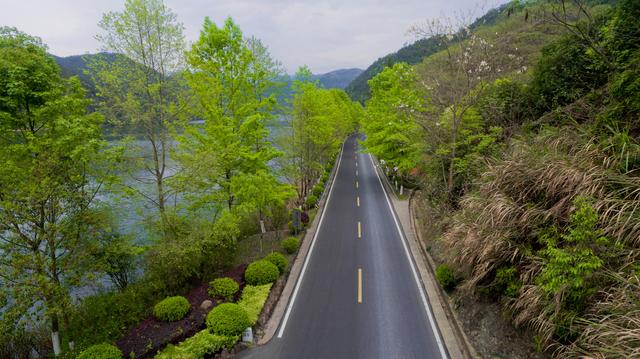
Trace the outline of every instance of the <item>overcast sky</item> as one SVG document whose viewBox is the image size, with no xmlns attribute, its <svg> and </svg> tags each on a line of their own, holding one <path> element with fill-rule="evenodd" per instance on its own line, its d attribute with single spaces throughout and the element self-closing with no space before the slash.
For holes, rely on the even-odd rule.
<svg viewBox="0 0 640 359">
<path fill-rule="evenodd" d="M 165 0 L 166 4 L 177 14 L 179 21 L 184 23 L 187 41 L 196 40 L 205 15 L 220 24 L 227 16 L 233 17 L 246 35 L 255 35 L 270 49 L 272 56 L 282 62 L 288 72 L 293 73 L 300 66 L 306 64 L 316 73 L 322 73 L 336 69 L 354 67 L 365 68 L 378 58 L 416 40 L 406 30 L 413 24 L 442 15 L 451 15 L 457 12 L 473 11 L 478 15 L 505 0 L 490 0 L 481 2 L 470 0 Z M 100 30 L 97 24 L 104 12 L 123 9 L 124 0 L 0 0 L 0 25 L 14 26 L 23 31 L 42 38 L 54 55 L 64 56 L 97 52 L 100 46 L 94 37 Z"/>
</svg>

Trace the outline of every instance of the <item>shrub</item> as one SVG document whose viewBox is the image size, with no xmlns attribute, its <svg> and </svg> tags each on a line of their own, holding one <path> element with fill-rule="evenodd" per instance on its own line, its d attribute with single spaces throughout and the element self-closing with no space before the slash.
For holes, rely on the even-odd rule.
<svg viewBox="0 0 640 359">
<path fill-rule="evenodd" d="M 308 208 L 315 206 L 318 200 L 318 198 L 314 195 L 312 194 L 308 196 L 305 203 Z"/>
<path fill-rule="evenodd" d="M 448 291 L 453 289 L 457 284 L 457 280 L 453 271 L 447 264 L 441 264 L 436 269 L 436 277 L 438 281 L 444 289 Z"/>
<path fill-rule="evenodd" d="M 242 293 L 242 297 L 238 304 L 245 310 L 252 325 L 256 323 L 264 305 L 269 295 L 272 284 L 266 284 L 259 286 L 245 286 Z"/>
<path fill-rule="evenodd" d="M 275 282 L 279 275 L 279 271 L 278 267 L 274 264 L 268 261 L 263 259 L 264 260 L 255 261 L 249 265 L 245 272 L 245 279 L 248 285 L 260 285 Z"/>
<path fill-rule="evenodd" d="M 224 348 L 231 349 L 238 339 L 238 336 L 226 336 L 213 334 L 207 329 L 206 329 L 199 332 L 177 345 L 170 345 L 161 352 L 156 355 L 154 359 L 173 359 L 177 358 L 184 359 L 199 359 L 216 353 Z"/>
<path fill-rule="evenodd" d="M 522 285 L 519 281 L 517 277 L 517 269 L 514 267 L 502 267 L 497 270 L 496 275 L 495 282 L 497 287 L 501 294 L 503 294 L 508 297 L 516 298 Z"/>
<path fill-rule="evenodd" d="M 324 191 L 324 187 L 323 182 L 316 184 L 312 189 L 312 194 L 319 199 Z"/>
<path fill-rule="evenodd" d="M 278 269 L 281 276 L 285 271 L 287 267 L 288 263 L 287 259 L 282 254 L 277 252 L 273 252 L 266 256 L 264 259 L 270 262 L 275 265 Z"/>
<path fill-rule="evenodd" d="M 231 278 L 226 277 L 224 278 L 218 278 L 208 284 L 210 285 L 209 294 L 213 297 L 222 297 L 227 300 L 231 300 L 236 293 L 237 293 L 239 289 L 239 285 L 236 281 Z"/>
<path fill-rule="evenodd" d="M 239 305 L 234 303 L 224 303 L 215 307 L 207 316 L 206 321 L 207 327 L 211 329 L 214 334 L 230 336 L 240 335 L 245 329 L 251 325 L 247 312 Z"/>
<path fill-rule="evenodd" d="M 153 314 L 157 319 L 169 322 L 177 321 L 185 317 L 185 316 L 190 310 L 191 306 L 187 299 L 181 296 L 176 296 L 172 297 L 168 297 L 158 303 L 154 307 Z"/>
<path fill-rule="evenodd" d="M 122 359 L 123 356 L 119 348 L 107 343 L 100 344 L 94 345 L 81 352 L 77 359 Z"/>
<path fill-rule="evenodd" d="M 298 249 L 300 245 L 300 241 L 297 237 L 291 236 L 281 241 L 281 245 L 284 250 L 289 254 L 291 254 L 295 253 Z"/>
</svg>

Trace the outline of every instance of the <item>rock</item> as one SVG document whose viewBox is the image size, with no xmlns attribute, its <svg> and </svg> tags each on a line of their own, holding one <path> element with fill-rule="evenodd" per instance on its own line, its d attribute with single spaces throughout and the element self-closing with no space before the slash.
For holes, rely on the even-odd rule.
<svg viewBox="0 0 640 359">
<path fill-rule="evenodd" d="M 213 307 L 213 302 L 210 300 L 205 300 L 201 303 L 200 308 L 204 310 L 208 310 Z"/>
</svg>

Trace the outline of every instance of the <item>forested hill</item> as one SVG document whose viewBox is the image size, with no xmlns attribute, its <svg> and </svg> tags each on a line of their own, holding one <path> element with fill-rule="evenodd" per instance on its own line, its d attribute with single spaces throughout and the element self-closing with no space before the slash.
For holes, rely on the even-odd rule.
<svg viewBox="0 0 640 359">
<path fill-rule="evenodd" d="M 412 65 L 419 63 L 425 58 L 443 49 L 442 42 L 434 38 L 420 39 L 409 45 L 403 47 L 395 53 L 388 54 L 378 59 L 351 82 L 345 89 L 352 99 L 364 103 L 370 96 L 370 90 L 368 82 L 385 68 L 391 66 L 396 63 L 403 62 Z M 490 10 L 484 15 L 476 20 L 470 25 L 470 29 L 474 29 L 481 25 L 490 25 L 495 24 L 509 4 L 505 4 L 495 9 Z"/>
<path fill-rule="evenodd" d="M 348 69 L 342 69 L 336 70 L 323 74 L 314 76 L 320 83 L 324 88 L 338 88 L 345 89 L 354 79 L 360 75 L 364 71 L 362 69 L 354 68 Z"/>
</svg>

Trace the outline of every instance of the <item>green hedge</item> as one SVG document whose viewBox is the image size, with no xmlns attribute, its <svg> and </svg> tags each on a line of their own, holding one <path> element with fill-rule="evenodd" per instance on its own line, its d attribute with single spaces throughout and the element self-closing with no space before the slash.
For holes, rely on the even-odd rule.
<svg viewBox="0 0 640 359">
<path fill-rule="evenodd" d="M 256 323 L 264 305 L 269 295 L 272 284 L 264 284 L 266 285 L 254 286 L 247 285 L 243 290 L 241 300 L 237 303 L 246 311 L 252 326 Z"/>
<path fill-rule="evenodd" d="M 240 305 L 233 303 L 224 303 L 217 306 L 207 315 L 206 322 L 207 326 L 212 330 L 214 334 L 229 336 L 233 336 L 240 335 L 245 329 L 251 325 L 247 312 Z"/>
<path fill-rule="evenodd" d="M 295 253 L 298 249 L 300 245 L 300 240 L 296 237 L 291 236 L 283 240 L 282 239 L 281 245 L 284 250 L 289 254 L 291 254 Z"/>
<path fill-rule="evenodd" d="M 191 304 L 189 303 L 187 299 L 181 296 L 176 296 L 172 297 L 168 297 L 163 300 L 155 305 L 154 308 L 153 313 L 156 318 L 160 320 L 170 322 L 177 321 L 185 317 L 191 308 Z"/>
<path fill-rule="evenodd" d="M 264 260 L 255 261 L 249 265 L 245 272 L 245 278 L 246 282 L 250 285 L 260 285 L 275 282 L 279 275 L 279 270 L 277 266 L 272 263 L 268 261 L 263 259 Z"/>
<path fill-rule="evenodd" d="M 207 329 L 199 332 L 177 345 L 170 345 L 155 356 L 155 359 L 201 359 L 207 356 L 211 356 L 225 348 L 230 350 L 240 338 L 237 336 L 226 336 L 213 334 Z"/>
<path fill-rule="evenodd" d="M 81 352 L 77 359 L 122 359 L 123 356 L 119 348 L 107 343 L 100 344 L 94 345 Z"/>
<path fill-rule="evenodd" d="M 266 256 L 264 259 L 270 262 L 275 265 L 278 268 L 280 275 L 284 274 L 288 264 L 288 261 L 283 254 L 277 252 L 273 252 Z"/>
<path fill-rule="evenodd" d="M 239 284 L 231 278 L 226 277 L 222 278 L 218 278 L 208 284 L 210 285 L 209 294 L 213 297 L 222 297 L 229 301 L 238 292 L 239 288 Z"/>
</svg>

